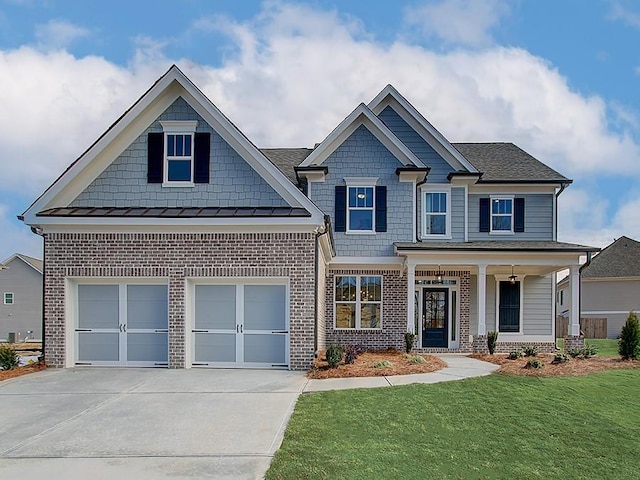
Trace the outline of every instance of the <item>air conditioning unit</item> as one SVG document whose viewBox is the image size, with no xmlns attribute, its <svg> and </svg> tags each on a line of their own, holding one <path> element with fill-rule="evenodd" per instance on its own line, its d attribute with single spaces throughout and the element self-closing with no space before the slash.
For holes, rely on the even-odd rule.
<svg viewBox="0 0 640 480">
<path fill-rule="evenodd" d="M 18 343 L 20 340 L 20 333 L 18 332 L 9 332 L 8 335 L 7 339 L 9 343 Z"/>
</svg>

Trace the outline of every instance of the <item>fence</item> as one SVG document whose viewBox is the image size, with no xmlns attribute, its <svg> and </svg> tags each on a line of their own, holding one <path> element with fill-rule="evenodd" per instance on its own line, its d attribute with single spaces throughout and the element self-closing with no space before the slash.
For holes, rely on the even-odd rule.
<svg viewBox="0 0 640 480">
<path fill-rule="evenodd" d="M 580 328 L 585 338 L 607 338 L 607 318 L 580 318 Z M 569 322 L 568 318 L 558 316 L 556 319 L 556 338 L 562 338 L 568 334 L 568 326 Z"/>
</svg>

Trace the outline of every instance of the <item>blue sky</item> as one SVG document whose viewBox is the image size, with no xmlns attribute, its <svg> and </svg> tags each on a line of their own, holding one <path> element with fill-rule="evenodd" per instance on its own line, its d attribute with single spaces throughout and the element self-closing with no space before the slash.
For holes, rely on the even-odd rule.
<svg viewBox="0 0 640 480">
<path fill-rule="evenodd" d="M 310 146 L 322 140 L 358 103 L 370 101 L 388 82 L 394 84 L 450 141 L 512 141 L 575 181 L 561 197 L 559 239 L 603 247 L 621 235 L 640 238 L 640 3 L 626 0 L 546 0 L 282 1 L 193 0 L 109 1 L 0 0 L 0 166 L 0 261 L 16 251 L 41 257 L 41 241 L 16 219 L 42 191 L 174 62 L 259 146 Z"/>
</svg>

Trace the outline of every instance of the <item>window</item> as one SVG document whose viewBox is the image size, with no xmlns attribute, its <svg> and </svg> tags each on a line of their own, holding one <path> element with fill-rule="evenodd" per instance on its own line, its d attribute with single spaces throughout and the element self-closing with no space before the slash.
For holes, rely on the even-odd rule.
<svg viewBox="0 0 640 480">
<path fill-rule="evenodd" d="M 355 186 L 353 187 L 348 187 L 348 220 L 347 231 L 351 231 L 374 232 L 374 187 L 370 186 Z"/>
<path fill-rule="evenodd" d="M 335 291 L 335 329 L 381 329 L 382 281 L 382 276 L 336 276 Z"/>
<path fill-rule="evenodd" d="M 197 122 L 193 121 L 166 121 L 161 123 L 164 133 L 164 176 L 163 181 L 166 184 L 181 185 L 191 185 L 194 181 L 194 139 Z"/>
<path fill-rule="evenodd" d="M 491 233 L 513 233 L 513 197 L 491 197 Z"/>
<path fill-rule="evenodd" d="M 517 281 L 513 284 L 509 281 L 499 281 L 499 332 L 504 333 L 520 333 L 520 306 L 521 282 Z"/>
<path fill-rule="evenodd" d="M 14 293 L 10 292 L 4 292 L 4 304 L 7 305 L 13 305 L 14 303 Z"/>
<path fill-rule="evenodd" d="M 441 188 L 437 190 L 427 190 L 424 194 L 423 238 L 433 237 L 444 238 L 450 238 L 450 190 L 442 190 Z"/>
</svg>

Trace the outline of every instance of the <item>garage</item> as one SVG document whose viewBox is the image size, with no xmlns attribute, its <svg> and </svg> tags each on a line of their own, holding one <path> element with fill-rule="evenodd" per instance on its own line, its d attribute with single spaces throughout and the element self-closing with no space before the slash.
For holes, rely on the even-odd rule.
<svg viewBox="0 0 640 480">
<path fill-rule="evenodd" d="M 77 284 L 76 289 L 77 309 L 75 335 L 75 365 L 151 367 L 168 367 L 168 288 L 166 284 L 138 284 L 116 283 L 114 284 Z"/>
<path fill-rule="evenodd" d="M 192 366 L 198 367 L 289 368 L 289 344 L 288 287 L 285 279 L 279 283 L 258 283 L 255 279 L 237 283 L 219 283 L 197 284 L 193 286 Z"/>
</svg>

